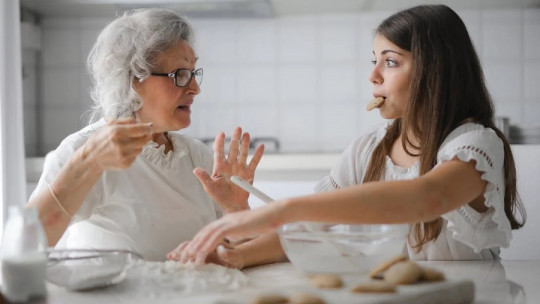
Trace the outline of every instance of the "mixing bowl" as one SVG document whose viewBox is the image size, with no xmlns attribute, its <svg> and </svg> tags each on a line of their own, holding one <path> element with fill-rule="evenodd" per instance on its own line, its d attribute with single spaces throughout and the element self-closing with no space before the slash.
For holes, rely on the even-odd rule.
<svg viewBox="0 0 540 304">
<path fill-rule="evenodd" d="M 328 224 L 309 222 L 299 222 L 283 225 L 279 231 L 280 240 L 283 248 L 291 263 L 301 270 L 308 273 L 366 273 L 378 264 L 395 256 L 404 253 L 409 225 L 362 225 Z"/>
<path fill-rule="evenodd" d="M 137 260 L 142 258 L 140 255 L 132 251 L 118 249 L 53 249 L 48 251 L 48 262 L 46 274 L 47 280 L 59 286 L 64 287 L 70 290 L 86 290 L 109 286 L 118 283 L 124 279 L 126 275 L 126 268 L 131 261 Z"/>
</svg>

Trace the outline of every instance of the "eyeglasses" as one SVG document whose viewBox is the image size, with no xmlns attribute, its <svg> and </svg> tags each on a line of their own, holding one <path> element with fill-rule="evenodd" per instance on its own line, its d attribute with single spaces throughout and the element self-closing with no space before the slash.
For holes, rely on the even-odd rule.
<svg viewBox="0 0 540 304">
<path fill-rule="evenodd" d="M 173 71 L 169 73 L 151 73 L 151 75 L 156 76 L 160 76 L 172 78 L 174 79 L 174 84 L 178 87 L 184 87 L 189 86 L 193 77 L 199 86 L 201 85 L 203 76 L 203 69 L 201 68 L 193 71 L 189 69 L 185 69 L 181 68 L 183 69 L 178 69 Z"/>
</svg>

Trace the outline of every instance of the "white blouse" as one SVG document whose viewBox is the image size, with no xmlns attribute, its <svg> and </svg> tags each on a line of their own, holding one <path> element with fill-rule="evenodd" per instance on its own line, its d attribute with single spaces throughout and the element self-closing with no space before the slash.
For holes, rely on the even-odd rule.
<svg viewBox="0 0 540 304">
<path fill-rule="evenodd" d="M 419 254 L 407 244 L 407 251 L 411 259 L 418 260 L 485 260 L 498 259 L 501 247 L 507 247 L 512 237 L 510 223 L 505 214 L 504 207 L 504 195 L 505 191 L 504 174 L 504 149 L 502 141 L 493 130 L 478 124 L 467 123 L 453 130 L 443 142 L 438 152 L 436 166 L 455 158 L 465 162 L 476 160 L 476 170 L 482 173 L 481 178 L 487 182 L 484 194 L 485 204 L 488 208 L 487 212 L 480 213 L 473 209 L 467 204 L 447 213 L 442 215 L 443 223 L 442 231 L 437 239 L 425 245 Z M 362 183 L 370 159 L 374 149 L 383 138 L 389 125 L 389 123 L 357 139 L 342 153 L 340 160 L 332 169 L 329 176 L 324 177 L 316 186 L 316 191 L 327 191 L 356 185 Z M 419 162 L 408 168 L 398 167 L 387 155 L 384 173 L 380 180 L 390 181 L 414 179 L 419 176 Z"/>
<path fill-rule="evenodd" d="M 118 248 L 134 250 L 148 260 L 166 260 L 166 254 L 182 242 L 191 239 L 204 225 L 222 216 L 222 211 L 205 192 L 199 181 L 192 172 L 195 167 L 201 167 L 211 172 L 213 161 L 211 151 L 201 142 L 178 133 L 168 133 L 174 148 L 165 155 L 163 146 L 151 141 L 146 145 L 130 168 L 123 170 L 105 171 L 86 197 L 59 243 L 62 247 L 73 248 Z M 78 148 L 85 143 L 96 130 L 106 124 L 103 119 L 67 137 L 53 153 L 46 158 L 44 170 L 33 196 L 47 186 L 56 176 L 62 167 Z"/>
</svg>

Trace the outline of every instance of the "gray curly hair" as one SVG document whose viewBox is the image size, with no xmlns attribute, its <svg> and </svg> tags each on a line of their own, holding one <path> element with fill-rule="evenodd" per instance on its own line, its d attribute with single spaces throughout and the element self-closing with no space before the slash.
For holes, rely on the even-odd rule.
<svg viewBox="0 0 540 304">
<path fill-rule="evenodd" d="M 153 8 L 149 9 L 139 9 L 128 11 L 105 27 L 98 37 L 89 55 L 87 62 L 93 85 L 91 93 L 94 104 L 90 121 L 94 121 L 102 117 L 112 119 L 132 117 L 143 106 L 143 100 L 137 93 L 132 84 L 135 79 L 142 82 L 149 76 L 159 55 L 180 41 L 185 41 L 193 45 L 193 29 L 186 19 L 172 11 L 165 9 Z"/>
</svg>

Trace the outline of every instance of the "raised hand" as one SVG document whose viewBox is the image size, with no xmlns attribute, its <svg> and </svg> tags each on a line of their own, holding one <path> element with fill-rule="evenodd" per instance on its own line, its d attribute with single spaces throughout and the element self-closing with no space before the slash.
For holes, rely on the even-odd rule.
<svg viewBox="0 0 540 304">
<path fill-rule="evenodd" d="M 231 182 L 230 177 L 235 174 L 252 183 L 257 166 L 263 154 L 264 149 L 264 145 L 258 146 L 248 165 L 247 160 L 249 152 L 250 137 L 249 133 L 242 133 L 242 128 L 238 127 L 233 132 L 230 143 L 228 155 L 226 156 L 224 151 L 225 139 L 225 133 L 218 134 L 214 143 L 214 167 L 211 177 L 204 169 L 200 168 L 194 169 L 194 173 L 201 182 L 206 191 L 221 207 L 227 213 L 242 210 L 249 209 L 248 200 L 249 194 Z"/>
<path fill-rule="evenodd" d="M 133 119 L 122 119 L 120 120 L 114 120 L 110 122 L 105 126 L 96 131 L 82 147 L 82 153 L 83 157 L 88 158 L 101 170 L 119 170 L 128 168 L 134 161 L 148 141 L 152 139 L 152 123 L 138 123 Z"/>
</svg>

